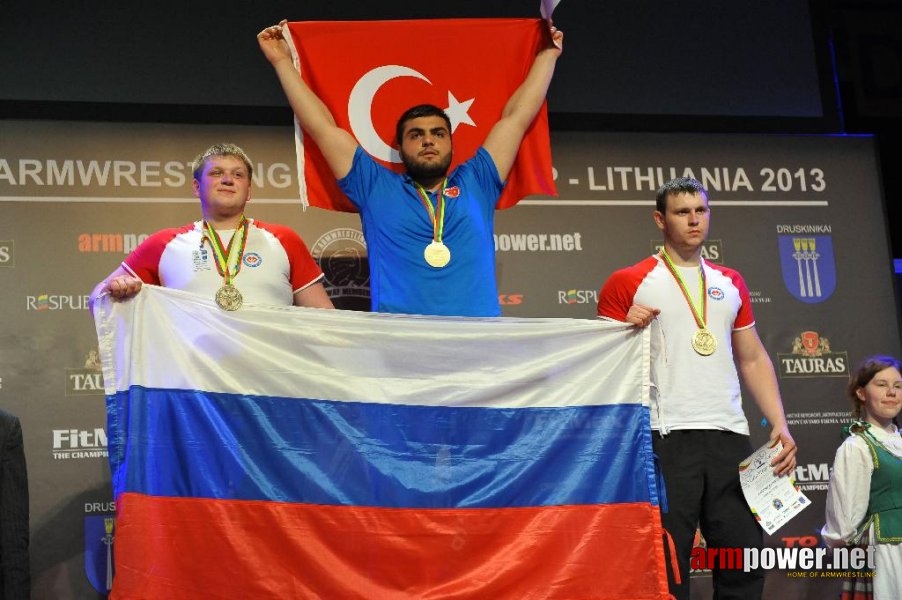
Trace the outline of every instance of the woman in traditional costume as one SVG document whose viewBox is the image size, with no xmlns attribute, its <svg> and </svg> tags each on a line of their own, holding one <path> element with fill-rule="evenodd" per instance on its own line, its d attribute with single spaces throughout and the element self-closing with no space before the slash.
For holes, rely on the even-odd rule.
<svg viewBox="0 0 902 600">
<path fill-rule="evenodd" d="M 826 502 L 826 523 L 822 530 L 822 536 L 828 547 L 864 545 L 874 546 L 873 600 L 902 600 L 902 440 L 897 419 L 902 406 L 902 367 L 899 360 L 886 356 L 873 356 L 864 360 L 850 379 L 848 391 L 852 406 L 853 423 L 846 428 L 850 435 L 837 450 Z M 853 599 L 868 598 L 867 591 L 859 587 L 858 591 L 843 589 L 843 598 Z"/>
</svg>

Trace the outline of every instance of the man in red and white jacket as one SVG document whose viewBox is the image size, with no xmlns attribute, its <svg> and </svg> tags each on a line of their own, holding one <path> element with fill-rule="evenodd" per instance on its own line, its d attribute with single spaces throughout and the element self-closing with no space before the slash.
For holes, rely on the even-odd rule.
<svg viewBox="0 0 902 600">
<path fill-rule="evenodd" d="M 250 199 L 253 165 L 242 149 L 232 144 L 219 144 L 211 147 L 195 159 L 193 189 L 200 202 L 203 219 L 179 228 L 164 229 L 153 234 L 135 249 L 117 269 L 95 287 L 90 298 L 91 306 L 99 294 L 106 292 L 118 300 L 138 294 L 143 282 L 178 289 L 217 299 L 220 305 L 231 310 L 245 303 L 334 308 L 322 284 L 323 274 L 298 234 L 288 227 L 246 218 L 243 210 Z"/>
<path fill-rule="evenodd" d="M 679 599 L 689 599 L 689 561 L 696 529 L 699 525 L 709 547 L 728 548 L 761 547 L 762 532 L 745 501 L 739 484 L 738 464 L 752 452 L 748 423 L 742 408 L 739 375 L 772 428 L 771 439 L 779 438 L 784 447 L 772 463 L 777 474 L 790 475 L 795 469 L 796 445 L 788 430 L 773 365 L 756 331 L 747 286 L 738 272 L 702 260 L 701 250 L 708 233 L 710 216 L 707 193 L 699 181 L 685 177 L 672 180 L 657 190 L 655 222 L 665 238 L 661 253 L 614 273 L 599 292 L 598 316 L 645 327 L 657 319 L 664 337 L 652 344 L 659 368 L 657 396 L 650 407 L 654 450 L 659 460 L 667 493 L 668 512 L 662 514 L 662 523 L 674 539 L 682 584 L 671 583 L 671 592 Z M 760 598 L 763 590 L 763 571 L 714 570 L 715 597 Z"/>
</svg>

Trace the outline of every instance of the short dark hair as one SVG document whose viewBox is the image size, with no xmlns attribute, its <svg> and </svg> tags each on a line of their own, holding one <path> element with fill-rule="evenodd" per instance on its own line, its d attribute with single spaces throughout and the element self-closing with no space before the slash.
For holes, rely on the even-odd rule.
<svg viewBox="0 0 902 600">
<path fill-rule="evenodd" d="M 432 116 L 437 116 L 443 118 L 447 125 L 449 134 L 453 133 L 450 119 L 444 110 L 434 105 L 428 104 L 422 104 L 410 108 L 402 114 L 397 123 L 396 128 L 396 139 L 398 144 L 402 145 L 402 138 L 404 131 L 404 126 L 407 121 L 418 118 Z"/>
<path fill-rule="evenodd" d="M 702 183 L 693 178 L 687 177 L 678 177 L 667 182 L 658 189 L 656 193 L 656 210 L 662 214 L 666 212 L 666 200 L 669 195 L 677 195 L 684 193 L 704 195 L 707 201 L 708 194 Z"/>
<path fill-rule="evenodd" d="M 199 180 L 204 167 L 209 158 L 216 157 L 223 157 L 228 156 L 236 158 L 242 161 L 248 170 L 248 178 L 253 178 L 253 166 L 247 154 L 238 146 L 230 143 L 220 143 L 212 146 L 196 157 L 192 165 L 194 179 Z"/>
<path fill-rule="evenodd" d="M 855 372 L 851 374 L 847 390 L 847 394 L 852 406 L 852 417 L 860 420 L 863 416 L 862 408 L 864 403 L 857 395 L 858 389 L 865 387 L 878 373 L 888 368 L 894 368 L 902 373 L 902 363 L 897 359 L 891 356 L 883 355 L 875 355 L 864 358 L 859 364 Z"/>
</svg>

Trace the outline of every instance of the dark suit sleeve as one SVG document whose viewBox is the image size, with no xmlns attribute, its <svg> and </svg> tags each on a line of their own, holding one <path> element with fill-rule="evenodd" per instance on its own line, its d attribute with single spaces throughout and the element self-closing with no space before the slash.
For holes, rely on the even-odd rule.
<svg viewBox="0 0 902 600">
<path fill-rule="evenodd" d="M 27 600 L 30 596 L 29 533 L 29 501 L 26 465 L 21 427 L 18 419 L 12 415 L 0 414 L 0 422 L 3 432 L 0 436 L 0 576 L 2 583 L 0 596 L 5 600 Z"/>
</svg>

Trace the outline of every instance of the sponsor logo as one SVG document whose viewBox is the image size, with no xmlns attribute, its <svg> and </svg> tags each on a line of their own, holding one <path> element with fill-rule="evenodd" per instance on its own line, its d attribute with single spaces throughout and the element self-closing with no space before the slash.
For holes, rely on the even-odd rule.
<svg viewBox="0 0 902 600">
<path fill-rule="evenodd" d="M 518 305 L 522 304 L 524 296 L 523 294 L 499 294 L 499 304 L 503 306 L 507 306 Z"/>
<path fill-rule="evenodd" d="M 805 303 L 821 303 L 833 294 L 836 284 L 836 274 L 832 241 L 830 235 L 812 235 L 808 236 L 788 235 L 779 235 L 778 240 L 781 266 L 784 283 L 793 297 Z"/>
<path fill-rule="evenodd" d="M 105 253 L 130 254 L 138 245 L 149 237 L 149 234 L 121 233 L 80 233 L 77 238 L 77 244 L 79 252 L 86 253 Z"/>
<path fill-rule="evenodd" d="M 803 491 L 827 491 L 830 475 L 830 465 L 826 463 L 797 465 L 795 472 L 796 487 Z"/>
<path fill-rule="evenodd" d="M 366 243 L 360 230 L 349 228 L 335 228 L 325 233 L 317 239 L 311 248 L 311 254 L 318 263 L 324 274 L 326 290 L 336 307 L 346 309 L 369 310 L 370 289 L 369 284 L 369 268 L 367 260 Z"/>
<path fill-rule="evenodd" d="M 806 536 L 789 536 L 780 538 L 781 541 L 786 548 L 799 547 L 815 547 L 819 545 L 819 540 L 817 536 L 813 535 L 808 535 Z"/>
<path fill-rule="evenodd" d="M 874 569 L 875 548 L 845 547 L 835 549 L 794 546 L 785 548 L 705 548 L 697 547 L 693 548 L 690 557 L 690 568 L 697 570 L 725 569 L 749 572 L 759 568 L 767 570 L 776 569 L 793 571 L 797 569 L 802 569 L 795 577 L 846 577 L 848 569 Z"/>
<path fill-rule="evenodd" d="M 50 311 L 77 310 L 87 310 L 89 295 L 68 295 L 46 294 L 26 295 L 26 310 L 43 312 Z"/>
<path fill-rule="evenodd" d="M 11 268 L 15 266 L 14 240 L 0 240 L 0 267 L 9 267 Z"/>
<path fill-rule="evenodd" d="M 84 520 L 84 539 L 85 573 L 92 586 L 101 594 L 106 594 L 111 590 L 113 577 L 113 549 L 115 533 L 115 514 L 102 514 L 100 515 L 85 515 Z"/>
<path fill-rule="evenodd" d="M 84 510 L 85 514 L 98 513 L 114 513 L 116 509 L 114 501 L 105 501 L 103 502 L 86 502 L 84 505 Z"/>
<path fill-rule="evenodd" d="M 692 553 L 700 552 L 707 553 L 707 543 L 700 529 L 698 527 L 694 537 Z M 704 564 L 697 562 L 690 564 L 690 577 L 710 575 L 712 570 Z"/>
<path fill-rule="evenodd" d="M 100 395 L 104 394 L 104 385 L 99 357 L 97 350 L 92 350 L 87 353 L 83 368 L 66 368 L 66 396 Z"/>
<path fill-rule="evenodd" d="M 706 240 L 701 247 L 701 257 L 707 261 L 716 264 L 722 264 L 723 260 L 723 244 L 722 240 Z M 663 243 L 659 240 L 652 240 L 651 245 L 653 254 L 659 254 L 663 248 Z"/>
<path fill-rule="evenodd" d="M 792 352 L 788 354 L 778 353 L 780 373 L 781 378 L 843 377 L 849 376 L 847 352 L 833 352 L 828 338 L 822 337 L 815 331 L 804 331 L 793 340 Z"/>
<path fill-rule="evenodd" d="M 55 460 L 108 458 L 107 441 L 107 436 L 104 428 L 96 428 L 92 430 L 62 429 L 52 429 L 52 455 Z"/>
<path fill-rule="evenodd" d="M 459 197 L 460 191 L 459 186 L 453 186 L 448 188 L 444 191 L 444 195 L 449 198 L 455 198 Z"/>
<path fill-rule="evenodd" d="M 598 304 L 598 289 L 587 289 L 583 290 L 572 289 L 568 290 L 557 290 L 558 304 Z"/>
<path fill-rule="evenodd" d="M 846 410 L 844 411 L 810 412 L 798 412 L 786 414 L 787 424 L 791 426 L 802 425 L 832 425 L 848 423 L 850 419 L 850 412 Z"/>
<path fill-rule="evenodd" d="M 707 291 L 708 297 L 713 300 L 718 301 L 722 300 L 725 296 L 723 290 L 714 286 L 710 286 Z"/>
<path fill-rule="evenodd" d="M 772 301 L 770 297 L 765 295 L 759 290 L 749 290 L 750 300 L 753 304 L 766 303 L 771 303 Z"/>
<path fill-rule="evenodd" d="M 804 235 L 821 234 L 828 234 L 832 233 L 832 227 L 829 225 L 787 225 L 783 224 L 776 227 L 778 234 Z"/>
<path fill-rule="evenodd" d="M 244 265 L 251 268 L 255 268 L 261 265 L 263 261 L 262 257 L 256 252 L 252 252 L 244 255 L 242 261 Z"/>
<path fill-rule="evenodd" d="M 581 232 L 559 234 L 494 234 L 494 244 L 496 252 L 575 252 L 582 251 Z"/>
</svg>

